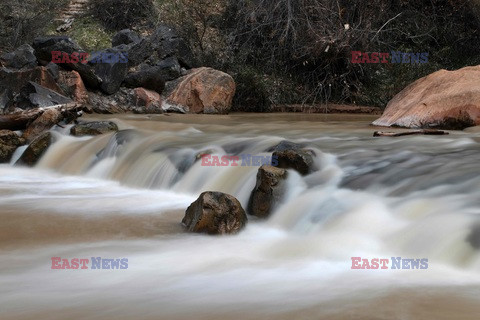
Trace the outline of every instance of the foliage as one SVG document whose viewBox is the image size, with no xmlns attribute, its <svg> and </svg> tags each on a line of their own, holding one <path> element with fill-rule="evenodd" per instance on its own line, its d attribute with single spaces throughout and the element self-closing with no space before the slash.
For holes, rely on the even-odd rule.
<svg viewBox="0 0 480 320">
<path fill-rule="evenodd" d="M 90 14 L 100 22 L 109 30 L 113 31 L 117 31 L 128 28 L 151 25 L 155 18 L 156 14 L 152 0 L 96 0 L 91 2 L 90 10 Z"/>
<path fill-rule="evenodd" d="M 31 43 L 34 38 L 44 33 L 48 24 L 55 16 L 62 7 L 66 4 L 67 0 L 2 0 L 0 3 L 0 50 L 9 51 L 25 43 Z"/>
</svg>

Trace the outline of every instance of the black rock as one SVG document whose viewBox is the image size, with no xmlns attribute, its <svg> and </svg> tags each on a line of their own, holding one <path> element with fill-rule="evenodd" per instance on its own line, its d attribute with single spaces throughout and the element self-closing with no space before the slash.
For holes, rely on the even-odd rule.
<svg viewBox="0 0 480 320">
<path fill-rule="evenodd" d="M 153 45 L 151 41 L 147 39 L 141 39 L 140 41 L 132 44 L 128 45 L 128 66 L 131 67 L 137 66 L 146 60 L 154 53 L 154 49 Z"/>
<path fill-rule="evenodd" d="M 128 47 L 125 45 L 121 45 L 114 48 L 111 48 L 98 52 L 89 59 L 89 65 L 94 66 L 95 75 L 97 75 L 101 80 L 100 89 L 107 94 L 113 94 L 118 91 L 128 72 Z"/>
<path fill-rule="evenodd" d="M 37 66 L 37 59 L 35 55 L 35 51 L 29 44 L 24 44 L 12 52 L 3 54 L 0 58 L 0 60 L 5 67 L 14 69 L 31 68 Z"/>
<path fill-rule="evenodd" d="M 124 82 L 127 87 L 133 88 L 142 87 L 148 89 L 153 90 L 161 94 L 165 87 L 165 81 L 162 72 L 162 67 L 159 66 L 155 67 L 148 67 L 138 71 L 130 74 L 126 77 Z"/>
<path fill-rule="evenodd" d="M 52 51 L 57 51 L 64 52 L 68 54 L 71 54 L 75 52 L 84 52 L 79 46 L 76 42 L 69 37 L 65 36 L 50 36 L 46 37 L 39 37 L 34 39 L 33 44 L 33 48 L 35 52 L 37 59 L 45 65 L 52 61 Z"/>
<path fill-rule="evenodd" d="M 47 107 L 56 105 L 69 103 L 73 102 L 71 99 L 56 92 L 31 81 L 29 81 L 27 85 L 21 90 L 20 95 L 17 101 L 17 107 L 24 109 L 28 109 L 40 107 Z"/>
<path fill-rule="evenodd" d="M 182 66 L 188 69 L 193 68 L 198 65 L 190 48 L 184 39 L 180 37 L 176 31 L 171 27 L 164 25 L 160 25 L 151 36 L 149 40 L 150 40 L 160 59 L 165 59 L 169 57 L 176 57 Z"/>
<path fill-rule="evenodd" d="M 56 81 L 59 79 L 60 69 L 58 65 L 54 63 L 51 62 L 46 65 L 47 71 L 51 74 L 52 78 Z"/>
<path fill-rule="evenodd" d="M 115 34 L 112 39 L 112 47 L 115 47 L 122 44 L 128 45 L 128 44 L 140 42 L 141 38 L 137 33 L 129 29 L 124 29 Z"/>
</svg>

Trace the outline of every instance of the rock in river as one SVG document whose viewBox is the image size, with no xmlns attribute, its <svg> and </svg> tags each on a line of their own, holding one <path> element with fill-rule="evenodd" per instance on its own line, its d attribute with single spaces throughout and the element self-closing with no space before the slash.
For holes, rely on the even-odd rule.
<svg viewBox="0 0 480 320">
<path fill-rule="evenodd" d="M 190 205 L 186 211 L 185 217 L 183 218 L 182 223 L 190 232 L 214 234 L 233 234 L 237 233 L 244 228 L 247 222 L 247 216 L 239 201 L 234 196 L 219 192 L 203 192 L 197 200 Z"/>
</svg>

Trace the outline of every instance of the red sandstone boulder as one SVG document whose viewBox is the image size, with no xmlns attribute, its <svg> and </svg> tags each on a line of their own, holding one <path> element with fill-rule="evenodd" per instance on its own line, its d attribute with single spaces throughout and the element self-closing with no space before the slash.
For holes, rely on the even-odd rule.
<svg viewBox="0 0 480 320">
<path fill-rule="evenodd" d="M 219 114 L 227 114 L 230 110 L 236 87 L 235 83 L 232 77 L 225 73 L 209 68 L 201 67 L 203 68 L 192 69 L 189 74 L 179 79 L 177 85 L 167 99 L 168 104 L 177 105 L 188 107 L 190 113 Z"/>
<path fill-rule="evenodd" d="M 69 97 L 78 103 L 84 104 L 88 103 L 89 96 L 86 88 L 80 75 L 77 71 L 60 71 L 59 75 L 58 84 Z"/>
<path fill-rule="evenodd" d="M 480 66 L 467 67 L 454 71 L 440 70 L 416 81 L 407 87 L 393 98 L 388 104 L 381 118 L 372 123 L 377 126 L 391 126 L 411 128 L 431 128 L 459 130 L 480 124 Z"/>
<path fill-rule="evenodd" d="M 162 100 L 160 94 L 154 91 L 143 88 L 134 88 L 135 98 L 135 104 L 137 108 L 135 108 L 134 112 L 139 113 L 155 114 L 162 113 Z"/>
</svg>

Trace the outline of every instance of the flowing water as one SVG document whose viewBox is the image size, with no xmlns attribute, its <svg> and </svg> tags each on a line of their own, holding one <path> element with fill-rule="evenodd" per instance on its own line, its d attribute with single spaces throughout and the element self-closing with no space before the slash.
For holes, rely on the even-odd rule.
<svg viewBox="0 0 480 320">
<path fill-rule="evenodd" d="M 413 136 L 394 138 L 372 138 L 371 116 L 254 115 L 208 116 L 164 115 L 152 116 L 131 115 L 113 118 L 123 131 L 98 137 L 75 138 L 65 135 L 69 128 L 54 128 L 56 141 L 34 169 L 5 165 L 0 166 L 0 319 L 473 319 L 480 319 L 480 130 L 474 128 L 444 136 Z M 197 155 L 207 151 L 220 155 L 271 155 L 270 149 L 285 139 L 302 144 L 316 152 L 315 165 L 321 170 L 304 177 L 291 170 L 287 183 L 287 195 L 267 221 L 250 218 L 247 228 L 238 235 L 217 237 L 185 233 L 180 224 L 186 208 L 204 191 L 220 191 L 232 194 L 246 207 L 259 167 L 209 167 L 196 160 Z M 128 258 L 128 270 L 53 270 L 51 257 L 72 258 Z M 428 259 L 428 269 L 387 269 L 353 270 L 351 257 Z"/>
</svg>

